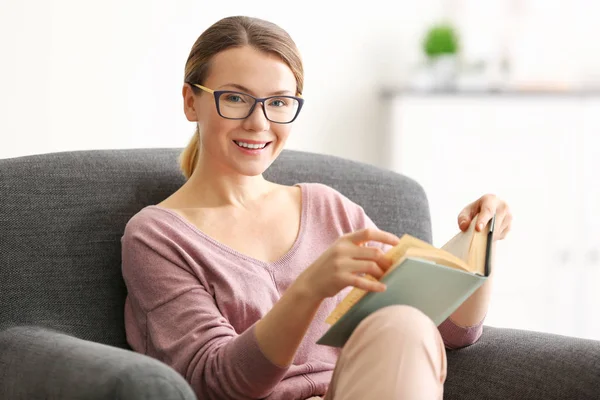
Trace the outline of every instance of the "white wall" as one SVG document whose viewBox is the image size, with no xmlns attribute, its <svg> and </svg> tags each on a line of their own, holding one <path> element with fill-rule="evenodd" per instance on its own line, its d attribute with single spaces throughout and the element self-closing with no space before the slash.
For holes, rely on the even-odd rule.
<svg viewBox="0 0 600 400">
<path fill-rule="evenodd" d="M 600 8 L 594 0 L 448 0 L 396 1 L 374 0 L 352 7 L 345 1 L 303 1 L 293 8 L 287 3 L 230 0 L 226 2 L 138 0 L 97 2 L 74 0 L 0 0 L 0 158 L 56 151 L 81 149 L 185 146 L 194 126 L 183 117 L 180 93 L 185 62 L 192 44 L 203 30 L 222 17 L 239 14 L 261 17 L 279 24 L 291 34 L 303 54 L 306 72 L 305 96 L 307 101 L 288 147 L 338 155 L 381 165 L 382 145 L 376 141 L 382 126 L 378 93 L 383 86 L 397 85 L 410 77 L 415 64 L 420 61 L 419 43 L 427 24 L 445 16 L 453 17 L 463 30 L 464 62 L 485 58 L 492 60 L 503 37 L 513 46 L 515 80 L 560 78 L 569 83 L 600 76 L 600 52 L 595 51 L 595 40 L 600 30 L 595 24 Z"/>
<path fill-rule="evenodd" d="M 47 152 L 80 149 L 185 146 L 195 127 L 183 117 L 181 95 L 184 65 L 192 45 L 203 30 L 222 17 L 241 14 L 268 19 L 280 25 L 289 32 L 297 43 L 305 61 L 305 107 L 287 147 L 334 154 L 376 163 L 379 149 L 373 136 L 377 134 L 378 91 L 391 78 L 400 78 L 405 59 L 418 57 L 417 49 L 411 44 L 427 19 L 434 18 L 440 8 L 438 1 L 404 2 L 405 6 L 392 13 L 384 0 L 371 1 L 368 7 L 349 7 L 346 2 L 303 2 L 293 8 L 287 3 L 232 1 L 218 3 L 184 0 L 169 2 L 154 0 L 92 2 L 75 0 L 2 0 L 0 11 L 0 45 L 2 52 L 0 66 L 0 132 L 2 139 L 0 158 Z"/>
</svg>

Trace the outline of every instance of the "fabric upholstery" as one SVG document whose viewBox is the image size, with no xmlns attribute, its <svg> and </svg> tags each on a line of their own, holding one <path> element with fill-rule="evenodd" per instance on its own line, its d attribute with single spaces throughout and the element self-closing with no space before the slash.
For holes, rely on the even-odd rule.
<svg viewBox="0 0 600 400">
<path fill-rule="evenodd" d="M 0 330 L 13 326 L 35 324 L 63 331 L 77 337 L 128 349 L 124 333 L 123 308 L 126 292 L 120 269 L 120 239 L 126 223 L 137 211 L 150 204 L 156 204 L 176 190 L 185 181 L 176 162 L 182 149 L 133 149 L 55 153 L 0 160 L 0 271 Z M 397 233 L 408 232 L 425 240 L 431 239 L 428 207 L 424 193 L 416 183 L 399 175 L 354 162 L 322 155 L 285 150 L 270 168 L 266 177 L 280 183 L 309 181 L 329 184 L 363 206 L 379 227 Z"/>
<path fill-rule="evenodd" d="M 16 327 L 0 332 L 0 399 L 13 400 L 33 400 L 37 399 L 54 400 L 85 399 L 89 400 L 112 399 L 181 400 L 192 400 L 196 398 L 186 381 L 176 372 L 162 363 L 149 357 L 127 350 L 83 340 L 57 332 L 35 327 Z"/>
<path fill-rule="evenodd" d="M 147 398 L 182 399 L 193 398 L 169 368 L 128 350 L 124 332 L 123 309 L 126 292 L 120 269 L 120 239 L 127 221 L 145 205 L 156 204 L 176 190 L 184 181 L 176 161 L 182 149 L 131 149 L 54 153 L 0 160 L 0 398 L 56 399 Z M 486 327 L 480 341 L 467 348 L 448 352 L 448 371 L 444 399 L 577 399 L 600 398 L 600 342 L 540 333 Z M 285 150 L 267 172 L 266 177 L 280 183 L 319 182 L 332 186 L 362 206 L 379 228 L 398 234 L 408 233 L 431 243 L 430 215 L 425 193 L 417 183 L 403 176 L 367 165 L 331 156 Z"/>
<path fill-rule="evenodd" d="M 557 399 L 600 399 L 600 341 L 582 339 L 558 335 L 528 331 L 484 326 L 484 331 L 478 342 L 473 345 L 457 351 L 447 352 L 448 374 L 445 386 L 445 399 L 477 400 L 482 399 L 496 400 L 505 399 L 542 400 Z"/>
</svg>

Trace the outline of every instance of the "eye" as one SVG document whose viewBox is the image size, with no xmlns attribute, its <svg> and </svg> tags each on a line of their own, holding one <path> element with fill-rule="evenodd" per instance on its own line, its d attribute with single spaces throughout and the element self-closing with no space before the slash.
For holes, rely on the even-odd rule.
<svg viewBox="0 0 600 400">
<path fill-rule="evenodd" d="M 278 98 L 276 99 L 272 99 L 269 104 L 269 106 L 280 107 L 285 107 L 287 104 L 285 100 L 286 99 Z"/>
<path fill-rule="evenodd" d="M 231 103 L 241 103 L 245 102 L 244 98 L 240 95 L 232 93 L 229 93 L 224 96 L 226 101 L 230 102 Z"/>
</svg>

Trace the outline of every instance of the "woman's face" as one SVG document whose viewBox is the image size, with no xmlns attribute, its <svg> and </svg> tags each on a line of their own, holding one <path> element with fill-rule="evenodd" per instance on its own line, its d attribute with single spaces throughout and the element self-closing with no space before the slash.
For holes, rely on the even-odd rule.
<svg viewBox="0 0 600 400">
<path fill-rule="evenodd" d="M 227 173 L 236 173 L 248 176 L 255 176 L 263 173 L 279 155 L 289 135 L 292 124 L 280 124 L 269 121 L 265 116 L 262 105 L 258 103 L 251 114 L 246 119 L 238 120 L 225 119 L 218 114 L 213 94 L 203 91 L 197 95 L 194 94 L 186 83 L 183 90 L 186 117 L 190 121 L 198 121 L 201 145 L 199 156 L 201 163 L 209 163 Z M 297 84 L 291 69 L 278 57 L 247 47 L 233 48 L 220 52 L 212 58 L 207 78 L 202 85 L 213 90 L 228 90 L 246 93 L 258 98 L 276 95 L 286 95 L 295 96 Z M 245 98 L 234 96 L 227 99 L 231 107 L 238 107 L 238 103 L 243 103 Z M 268 143 L 263 149 L 250 150 L 240 146 L 241 143 L 262 145 Z M 222 96 L 220 101 L 222 109 L 226 100 Z"/>
</svg>

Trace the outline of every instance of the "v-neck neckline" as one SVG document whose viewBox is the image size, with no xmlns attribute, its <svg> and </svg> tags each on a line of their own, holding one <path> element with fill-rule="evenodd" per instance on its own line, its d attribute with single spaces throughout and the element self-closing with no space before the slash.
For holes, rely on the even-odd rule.
<svg viewBox="0 0 600 400">
<path fill-rule="evenodd" d="M 295 254 L 303 240 L 305 234 L 308 216 L 309 202 L 309 195 L 307 185 L 301 183 L 297 183 L 292 186 L 298 186 L 301 190 L 301 202 L 300 225 L 297 236 L 293 244 L 287 252 L 277 260 L 271 262 L 263 261 L 240 252 L 210 236 L 201 230 L 194 224 L 186 218 L 173 210 L 168 208 L 156 205 L 151 205 L 146 207 L 164 212 L 172 216 L 186 227 L 221 251 L 228 253 L 269 269 L 272 269 L 288 262 Z"/>
</svg>

